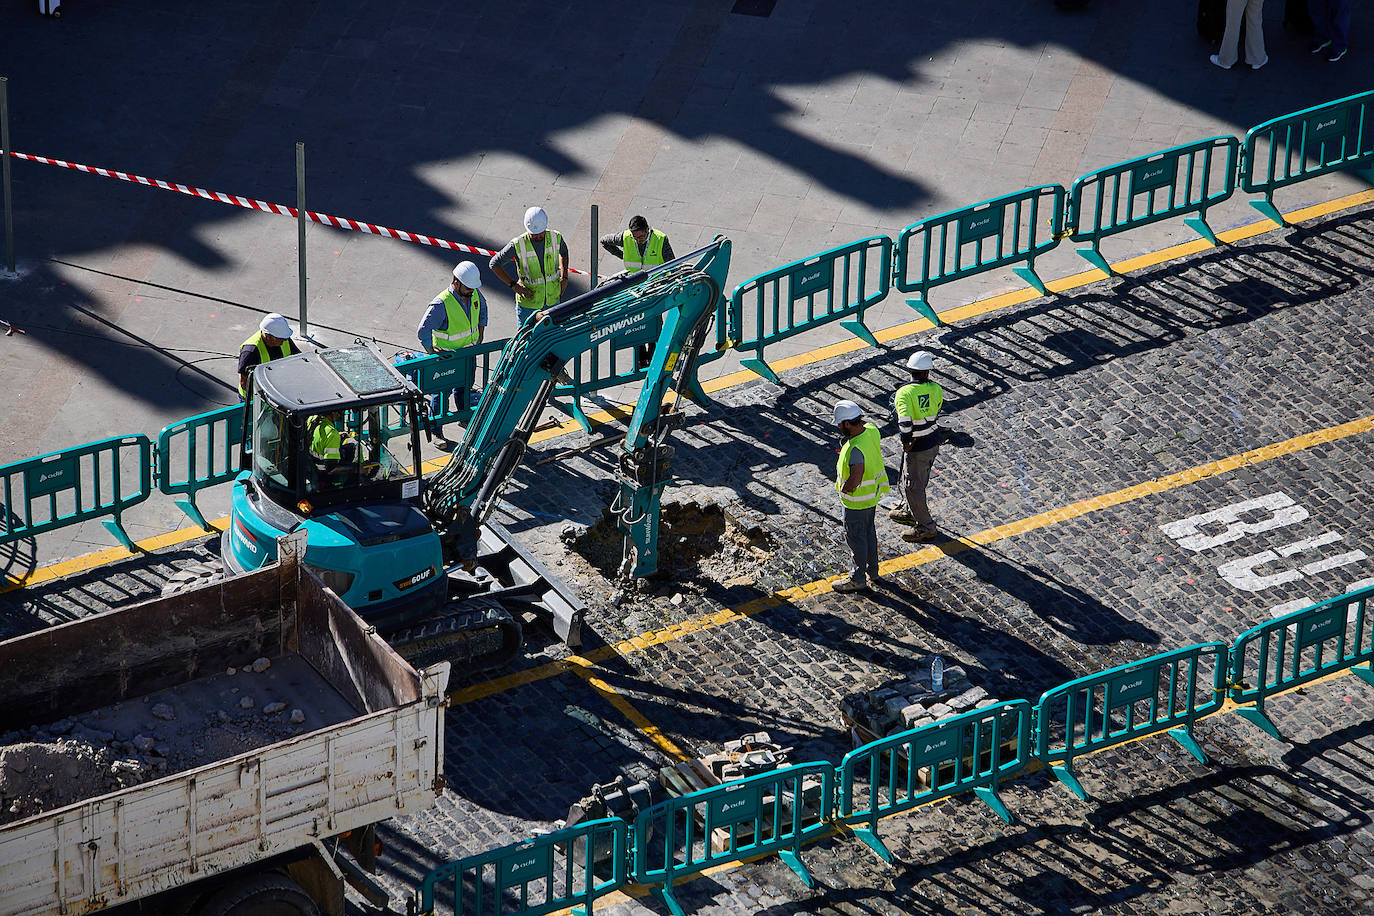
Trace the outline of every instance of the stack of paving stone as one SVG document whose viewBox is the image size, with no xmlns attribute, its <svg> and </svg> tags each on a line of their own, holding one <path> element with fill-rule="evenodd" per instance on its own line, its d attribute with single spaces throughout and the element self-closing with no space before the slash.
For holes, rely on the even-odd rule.
<svg viewBox="0 0 1374 916">
<path fill-rule="evenodd" d="M 874 740 L 924 726 L 975 709 L 987 707 L 1000 701 L 988 695 L 985 689 L 971 683 L 962 667 L 956 665 L 943 668 L 941 690 L 932 689 L 934 655 L 917 661 L 915 672 L 904 680 L 887 684 L 875 690 L 854 694 L 844 698 L 841 703 L 842 720 L 850 730 L 852 745 L 856 747 Z"/>
</svg>

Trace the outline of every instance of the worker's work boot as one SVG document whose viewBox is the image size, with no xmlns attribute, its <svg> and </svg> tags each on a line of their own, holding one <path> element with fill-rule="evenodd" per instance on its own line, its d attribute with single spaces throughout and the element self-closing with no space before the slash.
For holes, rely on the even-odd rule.
<svg viewBox="0 0 1374 916">
<path fill-rule="evenodd" d="M 888 512 L 889 519 L 900 524 L 909 525 L 916 525 L 917 521 L 906 509 L 894 509 Z"/>
<path fill-rule="evenodd" d="M 918 526 L 911 531 L 903 533 L 901 537 L 903 541 L 915 543 L 922 542 L 928 542 L 936 540 L 939 536 L 938 529 L 933 526 Z"/>
<path fill-rule="evenodd" d="M 867 589 L 866 583 L 856 582 L 850 577 L 846 577 L 833 583 L 832 587 L 835 592 L 846 594 L 859 592 Z"/>
</svg>

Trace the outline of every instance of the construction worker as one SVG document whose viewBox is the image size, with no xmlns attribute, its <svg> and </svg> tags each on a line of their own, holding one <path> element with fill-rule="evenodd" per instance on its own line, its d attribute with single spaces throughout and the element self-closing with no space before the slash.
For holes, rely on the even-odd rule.
<svg viewBox="0 0 1374 916">
<path fill-rule="evenodd" d="M 675 258 L 670 242 L 664 233 L 651 228 L 643 215 L 635 215 L 629 221 L 627 230 L 622 233 L 613 233 L 603 236 L 600 240 L 601 246 L 612 255 L 622 258 L 625 272 L 629 273 L 670 261 Z"/>
<path fill-rule="evenodd" d="M 479 292 L 482 282 L 478 267 L 472 261 L 463 261 L 454 268 L 450 286 L 438 295 L 430 302 L 417 330 L 417 336 L 425 352 L 431 354 L 453 351 L 482 341 L 488 320 L 487 303 Z M 430 417 L 437 417 L 442 411 L 445 393 L 431 394 L 429 401 Z M 438 432 L 443 439 L 441 425 Z M 466 388 L 460 396 L 466 396 Z M 455 397 L 460 395 L 455 389 Z"/>
<path fill-rule="evenodd" d="M 628 274 L 673 260 L 675 256 L 668 238 L 664 233 L 650 228 L 646 218 L 641 215 L 635 215 L 629 221 L 627 230 L 622 233 L 610 233 L 600 239 L 601 246 L 612 255 L 622 258 L 624 265 L 624 273 Z M 635 369 L 648 367 L 652 353 L 652 346 L 646 343 L 635 347 Z M 661 322 L 655 322 L 656 327 L 661 328 Z"/>
<path fill-rule="evenodd" d="M 293 332 L 286 318 L 280 314 L 270 313 L 261 319 L 258 331 L 242 343 L 238 355 L 239 393 L 241 400 L 246 399 L 248 376 L 254 366 L 297 353 L 299 349 L 292 340 Z"/>
<path fill-rule="evenodd" d="M 340 431 L 338 424 L 343 421 L 343 411 L 332 411 L 308 418 L 306 428 L 309 440 L 309 451 L 320 474 L 321 483 L 336 486 L 342 485 L 356 458 L 357 442 L 351 435 Z"/>
<path fill-rule="evenodd" d="M 928 351 L 917 351 L 908 358 L 906 365 L 911 374 L 912 382 L 899 388 L 895 396 L 895 405 L 903 454 L 903 461 L 899 484 L 905 505 L 890 512 L 889 517 L 895 521 L 915 527 L 902 535 L 903 540 L 910 542 L 930 541 L 939 535 L 927 504 L 926 491 L 933 463 L 939 451 L 940 437 L 938 419 L 943 403 L 943 390 L 939 384 L 929 379 L 934 357 Z"/>
<path fill-rule="evenodd" d="M 852 553 L 852 569 L 849 576 L 834 583 L 833 588 L 836 592 L 849 593 L 867 589 L 870 583 L 882 584 L 877 560 L 876 508 L 882 496 L 890 490 L 880 448 L 882 436 L 874 424 L 864 422 L 861 408 L 851 400 L 840 400 L 833 407 L 833 423 L 845 439 L 837 460 L 835 485 L 842 502 L 846 541 Z"/>
<path fill-rule="evenodd" d="M 544 311 L 559 303 L 568 283 L 569 261 L 567 246 L 560 233 L 548 228 L 548 217 L 543 209 L 537 206 L 528 208 L 524 216 L 525 233 L 515 238 L 492 257 L 489 265 L 494 275 L 509 286 L 515 293 L 518 319 L 520 327 L 532 319 L 538 320 Z"/>
</svg>

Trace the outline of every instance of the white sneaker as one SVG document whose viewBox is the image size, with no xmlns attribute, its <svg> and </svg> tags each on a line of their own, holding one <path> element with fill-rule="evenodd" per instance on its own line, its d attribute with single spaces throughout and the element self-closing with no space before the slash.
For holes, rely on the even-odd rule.
<svg viewBox="0 0 1374 916">
<path fill-rule="evenodd" d="M 1232 69 L 1230 65 L 1226 65 L 1221 63 L 1218 55 L 1214 54 L 1209 57 L 1210 62 L 1214 65 L 1224 70 Z"/>
</svg>

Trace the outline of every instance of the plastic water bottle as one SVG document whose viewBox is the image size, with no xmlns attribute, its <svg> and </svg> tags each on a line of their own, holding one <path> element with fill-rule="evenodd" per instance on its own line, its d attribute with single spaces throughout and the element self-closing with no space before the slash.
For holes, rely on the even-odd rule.
<svg viewBox="0 0 1374 916">
<path fill-rule="evenodd" d="M 932 659 L 931 666 L 931 681 L 932 691 L 937 693 L 943 691 L 944 681 L 944 666 L 943 659 L 937 655 Z"/>
</svg>

